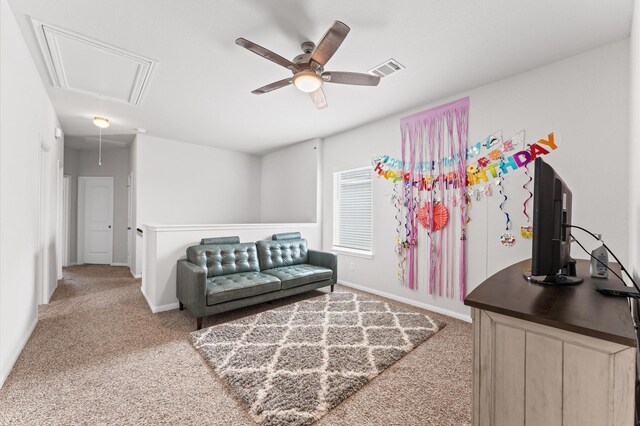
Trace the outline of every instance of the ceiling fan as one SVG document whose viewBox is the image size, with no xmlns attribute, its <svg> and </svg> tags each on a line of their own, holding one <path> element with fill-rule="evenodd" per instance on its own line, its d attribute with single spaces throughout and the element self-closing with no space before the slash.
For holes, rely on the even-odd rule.
<svg viewBox="0 0 640 426">
<path fill-rule="evenodd" d="M 239 38 L 234 42 L 256 54 L 288 69 L 292 72 L 293 76 L 269 84 L 252 91 L 253 94 L 260 95 L 293 84 L 300 90 L 309 94 L 316 107 L 320 110 L 328 105 L 322 87 L 323 83 L 331 83 L 366 86 L 377 86 L 381 78 L 371 74 L 348 72 L 338 72 L 324 71 L 324 66 L 335 53 L 351 29 L 341 21 L 335 21 L 316 46 L 313 42 L 308 41 L 300 44 L 304 53 L 297 56 L 291 61 L 263 47 L 243 38 Z"/>
</svg>

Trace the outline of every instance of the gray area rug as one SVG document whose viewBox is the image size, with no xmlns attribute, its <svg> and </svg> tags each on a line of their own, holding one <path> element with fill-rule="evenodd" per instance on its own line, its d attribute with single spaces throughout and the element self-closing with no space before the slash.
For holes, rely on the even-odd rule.
<svg viewBox="0 0 640 426">
<path fill-rule="evenodd" d="M 301 426 L 311 424 L 361 388 L 376 376 L 445 326 L 443 322 L 390 303 L 375 300 L 348 292 L 333 292 L 320 297 L 284 306 L 238 320 L 210 327 L 190 334 L 191 342 L 207 362 L 248 408 L 250 414 L 257 423 L 265 426 L 286 425 Z"/>
</svg>

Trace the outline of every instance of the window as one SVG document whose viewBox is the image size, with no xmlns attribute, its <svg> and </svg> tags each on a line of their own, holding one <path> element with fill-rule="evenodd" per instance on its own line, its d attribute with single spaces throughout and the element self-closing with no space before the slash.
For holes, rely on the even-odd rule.
<svg viewBox="0 0 640 426">
<path fill-rule="evenodd" d="M 372 228 L 373 218 L 372 173 L 370 167 L 363 167 L 334 173 L 334 249 L 341 250 L 368 255 L 372 255 Z"/>
</svg>

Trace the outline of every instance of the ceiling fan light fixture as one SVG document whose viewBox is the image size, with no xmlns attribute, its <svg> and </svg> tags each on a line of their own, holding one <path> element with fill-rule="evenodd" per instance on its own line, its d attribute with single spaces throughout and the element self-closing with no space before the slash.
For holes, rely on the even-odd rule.
<svg viewBox="0 0 640 426">
<path fill-rule="evenodd" d="M 315 92 L 317 90 L 322 86 L 323 82 L 322 78 L 316 73 L 312 71 L 300 71 L 294 75 L 293 80 L 293 84 L 301 91 L 307 93 Z"/>
<path fill-rule="evenodd" d="M 93 124 L 99 128 L 103 129 L 109 127 L 109 121 L 107 118 L 99 116 L 95 116 L 93 120 Z"/>
</svg>

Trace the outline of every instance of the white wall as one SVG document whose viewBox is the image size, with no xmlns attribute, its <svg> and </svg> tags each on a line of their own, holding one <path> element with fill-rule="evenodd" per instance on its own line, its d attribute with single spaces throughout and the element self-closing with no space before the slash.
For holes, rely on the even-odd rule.
<svg viewBox="0 0 640 426">
<path fill-rule="evenodd" d="M 573 223 L 603 234 L 606 241 L 624 263 L 628 258 L 628 205 L 626 196 L 628 185 L 628 67 L 628 44 L 626 40 L 500 81 L 327 138 L 323 142 L 323 245 L 326 250 L 332 249 L 333 172 L 368 165 L 374 156 L 388 154 L 400 158 L 400 140 L 399 121 L 401 117 L 466 95 L 470 96 L 469 139 L 472 143 L 502 128 L 505 138 L 524 128 L 527 133 L 527 142 L 533 142 L 553 131 L 559 140 L 558 149 L 545 157 L 573 190 Z M 468 315 L 468 309 L 457 299 L 435 298 L 427 294 L 427 283 L 423 280 L 417 292 L 403 287 L 397 282 L 396 271 L 394 208 L 389 200 L 393 184 L 381 177 L 374 180 L 374 260 L 344 255 L 339 255 L 339 280 L 462 315 Z M 510 249 L 499 244 L 499 235 L 504 231 L 504 216 L 497 207 L 501 199 L 495 194 L 488 199 L 473 203 L 469 213 L 472 220 L 468 228 L 468 292 L 488 277 L 507 266 L 531 256 L 531 240 L 522 240 Z M 521 187 L 525 180 L 520 171 L 517 175 L 510 174 L 505 185 L 510 200 L 506 206 L 513 219 L 515 231 L 526 222 L 521 207 L 527 193 Z M 575 245 L 572 250 L 573 257 L 586 257 Z M 588 236 L 580 235 L 580 241 L 594 248 Z M 349 271 L 349 262 L 354 262 L 355 271 Z"/>
<path fill-rule="evenodd" d="M 640 0 L 635 0 L 629 50 L 630 60 L 630 108 L 629 115 L 630 119 L 629 134 L 629 221 L 629 244 L 630 258 L 629 269 L 634 276 L 634 280 L 640 284 L 640 168 L 640 67 Z"/>
<path fill-rule="evenodd" d="M 6 0 L 0 0 L 0 152 L 0 385 L 3 383 L 37 322 L 38 291 L 37 286 L 39 257 L 45 260 L 48 279 L 45 288 L 46 296 L 50 296 L 57 284 L 56 245 L 57 220 L 58 166 L 63 160 L 63 141 L 54 139 L 54 129 L 60 125 L 37 70 L 12 12 Z M 51 148 L 48 155 L 50 174 L 49 178 L 48 232 L 43 236 L 45 253 L 38 254 L 39 190 L 40 151 L 42 144 Z"/>
<path fill-rule="evenodd" d="M 320 172 L 319 165 L 321 145 L 321 139 L 313 139 L 264 155 L 261 160 L 261 223 L 311 223 L 316 222 L 318 217 L 319 193 L 318 188 Z"/>
<path fill-rule="evenodd" d="M 78 180 L 78 150 L 66 147 L 64 149 L 64 174 L 70 177 L 70 182 L 69 197 L 70 201 L 69 224 L 69 260 L 70 264 L 75 264 L 77 261 L 77 202 Z"/>
<path fill-rule="evenodd" d="M 135 142 L 136 206 L 136 222 L 138 227 L 143 224 L 255 223 L 260 221 L 260 181 L 261 172 L 260 157 L 232 151 L 196 145 L 145 135 L 138 135 Z"/>
<path fill-rule="evenodd" d="M 137 228 L 141 228 L 141 224 L 137 220 L 137 202 L 138 198 L 137 194 L 138 178 L 137 170 L 138 148 L 138 136 L 137 134 L 129 149 L 130 166 L 130 170 L 133 176 L 132 183 L 132 228 L 133 232 L 132 237 L 132 253 L 131 264 L 129 265 L 131 272 L 134 277 L 139 278 L 142 276 L 142 260 L 143 236 L 137 230 Z"/>
</svg>

